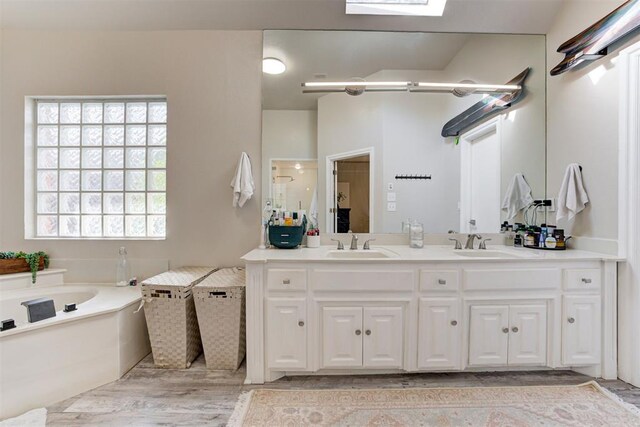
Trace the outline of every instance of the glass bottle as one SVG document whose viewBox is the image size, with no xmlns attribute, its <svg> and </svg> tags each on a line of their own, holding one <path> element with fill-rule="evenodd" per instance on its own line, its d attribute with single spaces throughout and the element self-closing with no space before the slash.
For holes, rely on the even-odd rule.
<svg viewBox="0 0 640 427">
<path fill-rule="evenodd" d="M 414 221 L 410 226 L 410 248 L 423 248 L 424 244 L 424 229 L 423 224 Z"/>
<path fill-rule="evenodd" d="M 120 247 L 119 252 L 119 257 L 117 265 L 116 278 L 116 286 L 128 286 L 131 277 L 130 272 L 130 267 L 129 263 L 127 259 L 127 252 L 125 247 Z"/>
</svg>

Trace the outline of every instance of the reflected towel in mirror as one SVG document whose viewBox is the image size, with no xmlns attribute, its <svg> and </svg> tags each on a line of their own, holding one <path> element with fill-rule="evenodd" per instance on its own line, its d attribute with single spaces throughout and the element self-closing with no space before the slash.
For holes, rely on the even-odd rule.
<svg viewBox="0 0 640 427">
<path fill-rule="evenodd" d="M 508 212 L 506 218 L 508 220 L 515 218 L 518 212 L 530 205 L 534 201 L 531 194 L 531 190 L 522 173 L 516 173 L 509 184 L 502 205 L 502 209 Z"/>
</svg>

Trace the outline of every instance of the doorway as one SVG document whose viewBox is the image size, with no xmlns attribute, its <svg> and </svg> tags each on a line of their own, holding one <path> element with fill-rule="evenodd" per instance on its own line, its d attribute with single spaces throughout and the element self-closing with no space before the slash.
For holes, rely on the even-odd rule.
<svg viewBox="0 0 640 427">
<path fill-rule="evenodd" d="M 328 164 L 331 179 L 328 193 L 329 199 L 329 231 L 335 233 L 370 233 L 372 222 L 372 152 L 361 152 L 332 156 L 328 158 Z"/>
<path fill-rule="evenodd" d="M 501 158 L 501 146 L 500 123 L 498 117 L 464 134 L 460 139 L 461 149 L 461 190 L 460 213 L 460 233 L 474 233 L 479 230 L 484 232 L 499 231 L 500 222 Z"/>
</svg>

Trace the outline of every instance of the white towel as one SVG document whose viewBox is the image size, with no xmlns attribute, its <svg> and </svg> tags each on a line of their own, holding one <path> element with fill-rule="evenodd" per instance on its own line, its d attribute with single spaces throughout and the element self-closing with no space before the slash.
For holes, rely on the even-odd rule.
<svg viewBox="0 0 640 427">
<path fill-rule="evenodd" d="M 255 189 L 254 180 L 252 174 L 250 158 L 244 151 L 240 158 L 235 175 L 230 185 L 233 189 L 233 207 L 243 207 L 246 202 L 253 196 Z"/>
<path fill-rule="evenodd" d="M 580 212 L 584 209 L 589 200 L 588 196 L 583 184 L 582 175 L 579 164 L 573 163 L 567 167 L 558 197 L 557 208 L 556 221 L 566 218 L 571 220 Z"/>
<path fill-rule="evenodd" d="M 516 173 L 509 184 L 502 205 L 502 209 L 507 211 L 507 221 L 515 218 L 519 211 L 527 207 L 534 201 L 532 196 L 530 187 L 521 173 Z"/>
<path fill-rule="evenodd" d="M 315 226 L 315 227 L 319 227 L 318 220 L 318 192 L 317 187 L 315 187 L 309 209 L 309 217 L 311 224 Z"/>
</svg>

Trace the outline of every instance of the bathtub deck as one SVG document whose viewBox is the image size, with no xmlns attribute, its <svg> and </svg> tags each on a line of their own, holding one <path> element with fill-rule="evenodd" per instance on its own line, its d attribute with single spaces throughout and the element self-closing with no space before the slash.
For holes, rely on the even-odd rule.
<svg viewBox="0 0 640 427">
<path fill-rule="evenodd" d="M 245 375 L 244 366 L 236 372 L 206 371 L 202 355 L 189 370 L 170 370 L 154 369 L 150 355 L 140 363 L 120 380 L 51 406 L 48 410 L 47 426 L 78 426 L 82 425 L 137 426 L 171 425 L 178 426 L 197 425 L 224 426 L 232 412 L 237 398 L 241 392 L 260 387 L 296 389 L 323 388 L 363 388 L 382 387 L 393 388 L 479 386 L 540 385 L 579 384 L 588 381 L 589 377 L 568 371 L 554 372 L 414 374 L 383 376 L 308 376 L 284 378 L 264 386 L 243 386 Z M 626 401 L 640 407 L 640 389 L 620 381 L 602 381 L 598 382 Z"/>
</svg>

